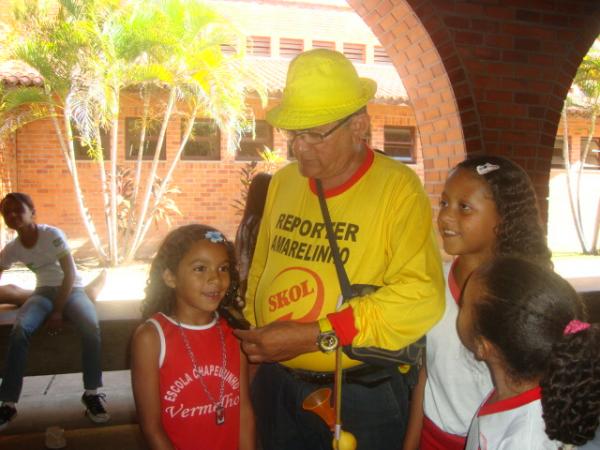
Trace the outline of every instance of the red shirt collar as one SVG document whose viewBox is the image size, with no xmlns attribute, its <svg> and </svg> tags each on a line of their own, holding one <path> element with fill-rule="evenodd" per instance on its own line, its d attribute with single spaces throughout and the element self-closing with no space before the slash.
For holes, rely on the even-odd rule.
<svg viewBox="0 0 600 450">
<path fill-rule="evenodd" d="M 491 403 L 489 403 L 489 399 L 495 394 L 495 388 L 480 409 L 477 415 L 480 416 L 492 414 L 515 409 L 522 406 L 537 400 L 541 399 L 541 388 L 538 386 L 536 387 L 517 395 L 506 399 Z"/>
<path fill-rule="evenodd" d="M 354 174 L 345 182 L 341 185 L 329 190 L 325 190 L 325 197 L 328 198 L 338 195 L 346 191 L 362 178 L 362 176 L 366 173 L 373 163 L 374 159 L 374 151 L 370 147 L 365 144 L 367 151 L 365 158 Z M 315 179 L 311 178 L 309 181 L 309 186 L 312 192 L 317 196 L 316 184 Z"/>
</svg>

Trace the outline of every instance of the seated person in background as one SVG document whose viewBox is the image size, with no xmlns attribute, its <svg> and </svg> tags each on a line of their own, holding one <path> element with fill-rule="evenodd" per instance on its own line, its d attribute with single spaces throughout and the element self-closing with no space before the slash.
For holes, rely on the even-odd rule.
<svg viewBox="0 0 600 450">
<path fill-rule="evenodd" d="M 17 232 L 18 237 L 6 245 L 0 253 L 0 275 L 15 262 L 22 262 L 36 274 L 36 289 L 20 308 L 11 332 L 5 366 L 6 372 L 0 386 L 0 431 L 16 416 L 16 406 L 21 392 L 30 337 L 46 320 L 51 331 L 59 329 L 64 317 L 72 322 L 82 336 L 82 355 L 83 377 L 85 391 L 81 399 L 86 408 L 86 415 L 95 423 L 106 423 L 110 417 L 102 403 L 106 395 L 96 392 L 102 384 L 100 329 L 94 305 L 85 293 L 64 233 L 55 227 L 34 223 L 35 209 L 31 198 L 26 194 L 14 192 L 7 195 L 0 203 L 0 211 L 7 226 Z"/>
</svg>

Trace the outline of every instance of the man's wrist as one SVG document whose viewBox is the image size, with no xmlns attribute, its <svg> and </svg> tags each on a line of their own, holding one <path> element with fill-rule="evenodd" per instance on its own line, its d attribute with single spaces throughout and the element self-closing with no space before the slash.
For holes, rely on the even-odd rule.
<svg viewBox="0 0 600 450">
<path fill-rule="evenodd" d="M 327 317 L 318 320 L 319 329 L 319 333 L 316 340 L 316 343 L 319 350 L 324 353 L 329 353 L 337 349 L 339 345 L 339 339 L 331 323 Z"/>
</svg>

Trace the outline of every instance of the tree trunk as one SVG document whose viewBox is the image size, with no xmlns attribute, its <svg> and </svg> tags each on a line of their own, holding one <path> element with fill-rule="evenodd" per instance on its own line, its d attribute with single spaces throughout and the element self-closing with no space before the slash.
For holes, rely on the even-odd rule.
<svg viewBox="0 0 600 450">
<path fill-rule="evenodd" d="M 587 253 L 580 222 L 576 213 L 575 204 L 573 196 L 573 192 L 571 182 L 571 170 L 568 139 L 568 130 L 567 107 L 566 101 L 562 112 L 563 126 L 563 157 L 565 169 L 567 189 L 570 208 L 578 239 L 583 252 L 583 253 Z"/>
<path fill-rule="evenodd" d="M 77 169 L 75 162 L 73 143 L 69 114 L 64 114 L 64 121 L 65 131 L 67 135 L 67 141 L 65 142 L 56 114 L 54 107 L 51 107 L 52 111 L 52 121 L 68 168 L 71 175 L 77 203 L 80 215 L 82 219 L 91 242 L 97 252 L 101 262 L 104 266 L 107 262 L 107 257 L 102 247 L 99 235 L 96 230 L 92 219 L 84 203 L 83 194 L 80 187 Z"/>
<path fill-rule="evenodd" d="M 129 215 L 125 232 L 124 244 L 125 254 L 129 256 L 130 242 L 132 230 L 135 226 L 135 221 L 139 188 L 140 183 L 141 185 L 141 177 L 143 157 L 143 149 L 145 144 L 147 125 L 148 120 L 151 96 L 149 89 L 142 88 L 144 101 L 142 121 L 142 127 L 140 132 L 139 149 L 136 161 L 136 168 L 130 207 Z"/>
<path fill-rule="evenodd" d="M 170 92 L 168 101 L 164 115 L 160 132 L 158 138 L 151 169 L 147 180 L 145 193 L 139 216 L 136 225 L 136 230 L 133 241 L 125 260 L 130 261 L 134 258 L 135 253 L 141 242 L 143 227 L 149 207 L 152 190 L 157 170 L 160 154 L 166 131 L 167 126 L 173 110 L 176 98 L 176 91 L 173 87 Z M 142 152 L 143 148 L 138 150 Z"/>
<path fill-rule="evenodd" d="M 168 171 L 163 180 L 155 197 L 151 213 L 147 219 L 142 230 L 140 241 L 144 238 L 152 222 L 153 213 L 160 203 L 162 197 L 166 191 L 172 175 L 192 132 L 195 121 L 195 119 L 199 109 L 199 105 L 196 103 L 189 120 L 184 134 L 177 152 L 170 166 Z"/>
<path fill-rule="evenodd" d="M 117 156 L 118 134 L 118 111 L 115 115 L 114 111 L 111 126 L 110 138 L 111 142 L 110 147 L 111 156 L 110 167 L 111 174 L 110 181 L 110 221 L 109 219 L 110 224 L 112 239 L 110 243 L 110 258 L 112 266 L 117 266 L 119 261 L 118 254 L 118 236 L 117 213 Z"/>
<path fill-rule="evenodd" d="M 111 234 L 111 230 L 109 218 L 108 214 L 109 206 L 109 197 L 107 181 L 106 176 L 105 161 L 104 159 L 103 148 L 101 144 L 101 138 L 100 131 L 99 127 L 96 127 L 96 142 L 98 143 L 100 150 L 97 162 L 98 162 L 100 178 L 101 182 L 101 186 L 103 206 L 103 213 L 105 220 L 105 224 L 107 231 L 109 242 L 112 239 Z"/>
<path fill-rule="evenodd" d="M 581 225 L 583 239 L 586 240 L 583 231 L 583 215 L 581 211 L 581 183 L 584 172 L 584 166 L 588 156 L 594 134 L 595 127 L 597 116 L 595 108 L 592 108 L 592 111 L 590 121 L 590 126 L 588 136 L 583 152 L 580 157 L 581 161 L 578 169 L 576 191 L 577 209 L 578 219 Z M 595 246 L 592 244 L 587 253 L 594 250 Z M 594 236 L 592 236 L 592 240 L 595 241 Z"/>
</svg>

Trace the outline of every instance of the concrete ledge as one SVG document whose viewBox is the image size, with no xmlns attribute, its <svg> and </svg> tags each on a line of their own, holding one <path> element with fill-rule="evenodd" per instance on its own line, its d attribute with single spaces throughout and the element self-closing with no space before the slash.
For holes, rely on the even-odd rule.
<svg viewBox="0 0 600 450">
<path fill-rule="evenodd" d="M 124 370 L 129 368 L 129 343 L 133 332 L 141 321 L 141 315 L 140 311 L 141 301 L 104 301 L 95 303 L 101 328 L 102 344 L 102 366 L 104 371 Z M 67 324 L 60 334 L 53 336 L 49 336 L 44 326 L 35 333 L 31 340 L 26 372 L 26 376 L 72 373 L 81 372 L 81 352 L 79 335 L 72 325 Z M 17 313 L 18 309 L 0 310 L 0 374 L 4 372 L 5 357 L 8 345 L 9 335 Z"/>
<path fill-rule="evenodd" d="M 141 301 L 103 301 L 96 304 L 102 335 L 102 366 L 104 371 L 125 370 L 129 369 L 129 361 L 130 341 L 133 332 L 141 321 Z M 81 372 L 80 341 L 79 337 L 72 325 L 67 325 L 60 334 L 50 337 L 43 327 L 32 337 L 26 372 L 26 376 L 73 373 Z M 17 309 L 0 309 L 0 375 L 4 372 L 5 355 L 7 351 L 9 334 L 17 313 Z M 582 290 L 578 289 L 588 308 L 590 322 L 600 322 L 600 289 L 594 285 L 595 289 Z M 573 283 L 577 289 L 577 284 Z"/>
</svg>

